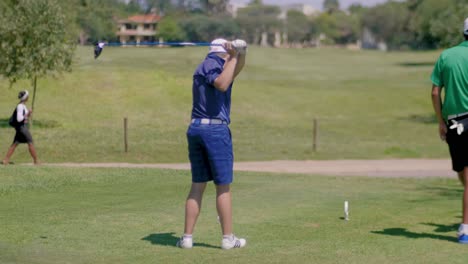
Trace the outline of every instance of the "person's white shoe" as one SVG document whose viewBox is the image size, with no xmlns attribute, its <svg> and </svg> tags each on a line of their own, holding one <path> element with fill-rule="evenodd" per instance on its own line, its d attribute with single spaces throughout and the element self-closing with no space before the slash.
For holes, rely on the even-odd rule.
<svg viewBox="0 0 468 264">
<path fill-rule="evenodd" d="M 176 246 L 185 249 L 189 249 L 193 247 L 193 242 L 192 238 L 187 238 L 183 236 L 182 236 L 177 243 Z"/>
<path fill-rule="evenodd" d="M 232 234 L 232 235 L 226 238 L 223 237 L 222 242 L 222 249 L 243 248 L 246 244 L 246 240 L 242 238 L 238 238 Z"/>
</svg>

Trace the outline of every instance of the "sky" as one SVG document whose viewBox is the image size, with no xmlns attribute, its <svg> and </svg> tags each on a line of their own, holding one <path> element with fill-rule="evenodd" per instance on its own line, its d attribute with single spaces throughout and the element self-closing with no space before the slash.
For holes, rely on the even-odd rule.
<svg viewBox="0 0 468 264">
<path fill-rule="evenodd" d="M 323 0 L 263 0 L 263 3 L 266 4 L 280 5 L 289 4 L 294 4 L 298 3 L 303 4 L 307 4 L 312 6 L 318 9 L 322 9 L 323 4 Z M 340 6 L 340 8 L 345 9 L 349 8 L 348 7 L 354 3 L 358 3 L 365 6 L 372 6 L 377 4 L 386 2 L 388 0 L 339 0 Z M 237 3 L 241 4 L 244 3 L 248 3 L 251 1 L 249 0 L 231 0 L 231 3 Z"/>
</svg>

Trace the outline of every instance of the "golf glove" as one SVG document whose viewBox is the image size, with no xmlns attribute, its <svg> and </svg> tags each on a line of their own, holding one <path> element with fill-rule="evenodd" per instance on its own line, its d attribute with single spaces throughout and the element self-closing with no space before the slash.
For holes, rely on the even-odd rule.
<svg viewBox="0 0 468 264">
<path fill-rule="evenodd" d="M 456 120 L 451 120 L 452 124 L 450 127 L 450 129 L 457 129 L 457 134 L 460 135 L 464 132 L 465 125 L 466 126 L 468 126 L 468 119 L 462 119 L 464 120 L 454 121 Z"/>
<path fill-rule="evenodd" d="M 239 39 L 235 39 L 237 40 L 232 41 L 232 44 L 236 49 L 239 53 L 240 54 L 246 54 L 247 50 L 247 43 L 243 40 Z"/>
</svg>

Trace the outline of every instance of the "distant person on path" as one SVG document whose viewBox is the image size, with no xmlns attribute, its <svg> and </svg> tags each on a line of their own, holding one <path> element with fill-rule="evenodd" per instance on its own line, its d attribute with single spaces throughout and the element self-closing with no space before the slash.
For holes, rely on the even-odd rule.
<svg viewBox="0 0 468 264">
<path fill-rule="evenodd" d="M 221 242 L 221 249 L 239 248 L 246 246 L 246 240 L 235 236 L 232 230 L 232 209 L 230 185 L 233 180 L 233 154 L 231 133 L 229 128 L 232 84 L 234 80 L 244 67 L 247 47 L 246 42 L 242 40 L 237 40 L 230 42 L 223 39 L 215 39 L 205 59 L 194 72 L 192 92 L 193 96 L 192 120 L 187 132 L 189 155 L 191 165 L 192 181 L 191 189 L 186 200 L 185 211 L 185 223 L 184 234 L 177 243 L 178 248 L 192 248 L 193 244 L 192 234 L 201 209 L 202 199 L 208 181 L 214 181 L 216 189 L 216 205 L 223 236 Z"/>
<path fill-rule="evenodd" d="M 433 84 L 432 89 L 432 102 L 439 125 L 439 135 L 442 140 L 446 140 L 448 144 L 451 157 L 453 170 L 457 172 L 460 181 L 464 187 L 463 202 L 463 221 L 458 230 L 458 238 L 460 243 L 468 244 L 468 17 L 464 23 L 464 30 L 463 30 L 465 41 L 458 45 L 442 52 L 435 65 L 431 78 Z M 443 102 L 441 94 L 443 88 L 445 88 Z"/>
<path fill-rule="evenodd" d="M 31 134 L 30 134 L 28 126 L 28 119 L 33 112 L 28 110 L 25 104 L 29 98 L 29 92 L 25 90 L 18 93 L 18 98 L 20 101 L 15 110 L 11 118 L 10 123 L 15 129 L 16 133 L 12 144 L 9 149 L 3 162 L 4 166 L 5 165 L 9 164 L 11 157 L 19 143 L 27 143 L 28 145 L 29 151 L 33 159 L 34 164 L 38 165 L 39 163 Z"/>
<path fill-rule="evenodd" d="M 105 43 L 103 42 L 100 42 L 96 43 L 94 51 L 94 58 L 97 59 L 100 55 L 102 52 L 105 45 Z"/>
</svg>

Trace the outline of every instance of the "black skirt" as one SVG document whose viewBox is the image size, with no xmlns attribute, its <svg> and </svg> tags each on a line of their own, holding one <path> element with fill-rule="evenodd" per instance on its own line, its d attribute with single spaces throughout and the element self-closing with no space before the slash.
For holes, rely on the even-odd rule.
<svg viewBox="0 0 468 264">
<path fill-rule="evenodd" d="M 13 143 L 33 143 L 33 140 L 28 127 L 26 124 L 22 124 L 21 126 L 15 128 L 16 132 L 15 137 Z"/>
</svg>

